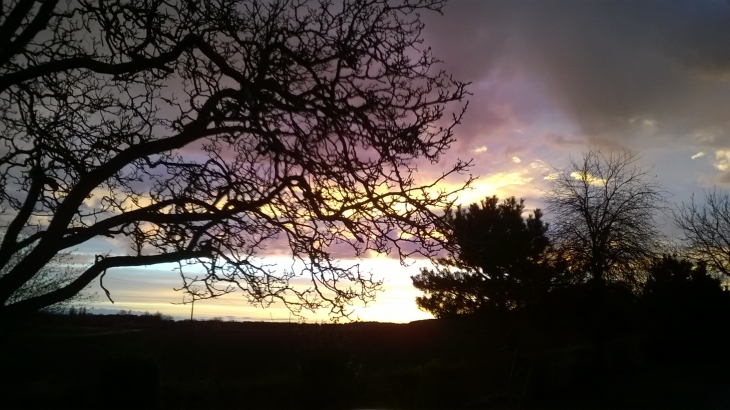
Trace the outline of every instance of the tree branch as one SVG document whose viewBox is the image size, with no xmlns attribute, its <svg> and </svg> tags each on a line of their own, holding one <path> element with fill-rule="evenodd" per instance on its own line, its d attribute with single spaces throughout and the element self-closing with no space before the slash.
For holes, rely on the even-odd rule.
<svg viewBox="0 0 730 410">
<path fill-rule="evenodd" d="M 103 258 L 89 268 L 74 281 L 60 289 L 55 290 L 46 294 L 23 300 L 10 305 L 3 306 L 0 310 L 0 314 L 5 314 L 9 315 L 32 312 L 39 309 L 65 300 L 75 295 L 83 289 L 92 281 L 106 270 L 117 267 L 142 266 L 163 263 L 177 262 L 181 260 L 190 259 L 205 258 L 213 256 L 208 252 L 202 251 L 181 251 L 166 254 L 145 256 L 116 256 Z"/>
</svg>

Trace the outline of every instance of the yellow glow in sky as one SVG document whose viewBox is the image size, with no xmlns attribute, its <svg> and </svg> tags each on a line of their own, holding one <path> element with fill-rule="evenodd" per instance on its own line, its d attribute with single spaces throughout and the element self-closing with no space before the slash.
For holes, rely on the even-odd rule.
<svg viewBox="0 0 730 410">
<path fill-rule="evenodd" d="M 153 267 L 110 270 L 104 280 L 105 287 L 110 290 L 115 303 L 109 302 L 100 290 L 98 301 L 88 305 L 97 308 L 157 312 L 174 316 L 179 319 L 189 318 L 191 306 L 175 304 L 182 300 L 183 294 L 172 289 L 180 286 L 180 279 L 177 273 L 172 271 L 173 265 L 158 265 Z M 343 265 L 359 263 L 362 271 L 372 271 L 378 279 L 384 279 L 384 291 L 378 294 L 376 300 L 365 306 L 359 305 L 353 306 L 352 320 L 406 323 L 415 320 L 432 318 L 431 314 L 419 310 L 415 303 L 415 298 L 421 294 L 412 285 L 410 276 L 418 274 L 421 267 L 427 267 L 431 264 L 425 260 L 415 260 L 412 266 L 404 267 L 397 260 L 381 256 L 360 261 L 348 260 L 342 261 Z M 215 317 L 238 320 L 297 321 L 282 304 L 275 304 L 265 309 L 249 305 L 241 293 L 233 293 L 217 299 L 196 301 L 194 309 L 194 317 L 200 319 L 209 319 Z M 303 316 L 307 322 L 324 321 L 329 320 L 326 312 L 304 312 Z M 264 261 L 288 268 L 291 264 L 290 259 L 283 257 L 268 257 Z M 97 284 L 93 290 L 99 289 Z"/>
<path fill-rule="evenodd" d="M 190 305 L 173 304 L 182 301 L 183 294 L 172 289 L 181 285 L 181 280 L 171 264 L 148 267 L 110 270 L 105 279 L 105 283 L 116 303 L 112 305 L 100 292 L 99 300 L 92 305 L 98 308 L 158 312 L 186 319 L 190 314 Z M 359 263 L 362 271 L 369 271 L 384 281 L 384 291 L 378 294 L 375 301 L 365 306 L 353 306 L 352 318 L 366 321 L 403 322 L 431 318 L 431 314 L 419 310 L 414 299 L 422 294 L 412 286 L 410 277 L 419 273 L 420 267 L 431 267 L 430 261 L 417 259 L 411 267 L 402 267 L 398 260 L 382 255 L 368 254 L 368 258 L 360 261 L 344 260 L 342 266 Z M 540 195 L 540 189 L 531 182 L 544 173 L 545 164 L 538 160 L 528 163 L 511 160 L 513 168 L 507 171 L 491 173 L 475 180 L 471 188 L 460 192 L 455 200 L 457 204 L 468 205 L 493 195 L 503 198 L 514 196 L 521 198 Z M 194 317 L 201 319 L 217 317 L 238 320 L 272 320 L 279 321 L 296 320 L 283 305 L 274 305 L 265 309 L 249 305 L 241 293 L 234 293 L 215 299 L 198 301 L 195 305 Z M 427 191 L 425 195 L 434 195 L 439 192 L 452 191 L 462 186 L 458 181 L 450 182 L 444 181 Z M 283 268 L 291 268 L 291 259 L 281 256 L 266 256 L 262 259 L 264 263 L 273 263 Z M 326 312 L 305 312 L 304 316 L 308 322 L 328 320 Z M 394 203 L 395 208 L 401 204 Z"/>
</svg>

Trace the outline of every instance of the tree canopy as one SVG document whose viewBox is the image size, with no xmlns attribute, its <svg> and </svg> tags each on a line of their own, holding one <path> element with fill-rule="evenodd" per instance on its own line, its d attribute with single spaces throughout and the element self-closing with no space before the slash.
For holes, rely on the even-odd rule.
<svg viewBox="0 0 730 410">
<path fill-rule="evenodd" d="M 721 280 L 708 273 L 706 263 L 701 262 L 696 264 L 674 255 L 664 255 L 652 262 L 649 271 L 649 277 L 643 291 L 644 295 L 650 299 L 661 299 L 666 305 L 676 304 L 688 301 L 678 299 L 683 298 L 694 297 L 694 300 L 690 300 L 691 304 L 695 304 L 723 294 Z"/>
<path fill-rule="evenodd" d="M 711 270 L 726 275 L 730 275 L 730 195 L 714 190 L 705 194 L 704 204 L 696 203 L 694 196 L 689 203 L 681 204 L 674 214 L 675 224 L 680 228 L 683 235 L 682 241 L 685 246 L 685 251 L 688 257 L 699 262 L 705 262 Z"/>
<path fill-rule="evenodd" d="M 434 189 L 438 181 L 466 170 L 469 164 L 459 161 L 434 180 L 419 184 L 414 177 L 416 161 L 436 162 L 453 141 L 453 130 L 464 110 L 465 85 L 440 70 L 430 50 L 422 46 L 420 11 L 440 11 L 441 0 L 404 1 L 358 0 L 341 3 L 288 0 L 262 1 L 223 0 L 208 2 L 144 0 L 117 2 L 82 0 L 72 2 L 21 0 L 3 6 L 0 16 L 0 196 L 5 234 L 0 249 L 0 267 L 5 267 L 14 256 L 31 249 L 0 278 L 0 310 L 6 314 L 34 310 L 67 299 L 112 268 L 178 261 L 184 289 L 203 289 L 197 297 L 212 297 L 238 289 L 255 305 L 281 301 L 294 310 L 328 307 L 334 315 L 345 314 L 349 302 L 371 299 L 380 283 L 356 267 L 341 267 L 331 252 L 332 246 L 345 246 L 353 257 L 369 251 L 434 255 L 442 245 L 433 228 L 439 217 L 430 210 L 450 207 L 450 193 Z M 12 297 L 58 254 L 98 238 L 109 238 L 130 248 L 127 254 L 99 255 L 72 281 L 59 289 L 11 303 Z M 264 264 L 258 256 L 272 246 L 282 246 L 301 266 L 301 270 L 278 272 Z M 183 265 L 191 260 L 205 267 L 206 274 L 188 275 Z M 309 286 L 293 286 L 291 280 L 301 275 L 309 279 Z"/>
<path fill-rule="evenodd" d="M 533 302 L 548 289 L 555 272 L 554 265 L 548 255 L 550 243 L 547 234 L 548 225 L 542 221 L 542 212 L 537 208 L 533 214 L 523 217 L 525 210 L 524 201 L 511 197 L 501 202 L 494 196 L 465 208 L 459 207 L 454 211 L 448 209 L 445 217 L 447 229 L 446 233 L 451 243 L 453 251 L 448 257 L 440 259 L 435 270 L 422 269 L 421 274 L 411 278 L 416 288 L 425 292 L 425 296 L 417 298 L 418 307 L 439 317 L 476 312 L 492 309 L 504 311 Z"/>
<path fill-rule="evenodd" d="M 451 245 L 449 256 L 438 260 L 433 270 L 422 269 L 421 274 L 412 277 L 414 286 L 426 294 L 416 299 L 418 306 L 438 317 L 474 313 L 487 309 L 506 311 L 541 301 L 549 291 L 559 289 L 588 299 L 599 296 L 632 299 L 631 293 L 639 291 L 650 277 L 653 264 L 667 244 L 657 225 L 657 217 L 664 211 L 665 193 L 650 174 L 650 170 L 639 165 L 639 156 L 629 151 L 604 151 L 592 145 L 579 160 L 571 159 L 567 167 L 558 169 L 547 177 L 548 188 L 545 193 L 551 229 L 543 221 L 543 214 L 539 209 L 524 219 L 524 201 L 511 197 L 501 203 L 494 196 L 468 208 L 446 209 L 444 234 Z M 568 287 L 568 285 L 585 283 L 591 286 Z"/>
<path fill-rule="evenodd" d="M 636 285 L 644 280 L 642 273 L 661 248 L 663 236 L 657 225 L 657 218 L 663 210 L 665 199 L 664 191 L 651 174 L 651 170 L 641 166 L 637 154 L 626 150 L 605 152 L 594 146 L 583 153 L 581 159 L 571 159 L 567 167 L 555 171 L 549 178 L 549 186 L 545 194 L 548 212 L 551 218 L 556 245 L 570 262 L 572 268 L 577 274 L 598 283 L 610 280 Z"/>
</svg>

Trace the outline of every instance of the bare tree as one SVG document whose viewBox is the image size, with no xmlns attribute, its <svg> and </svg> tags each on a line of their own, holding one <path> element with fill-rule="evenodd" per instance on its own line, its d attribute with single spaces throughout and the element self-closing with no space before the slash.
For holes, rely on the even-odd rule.
<svg viewBox="0 0 730 410">
<path fill-rule="evenodd" d="M 644 281 L 640 273 L 645 271 L 644 264 L 662 248 L 663 237 L 658 228 L 656 219 L 665 209 L 665 192 L 651 174 L 651 170 L 639 165 L 640 157 L 629 151 L 613 151 L 606 153 L 592 146 L 579 160 L 571 159 L 568 166 L 550 176 L 550 187 L 546 192 L 547 208 L 556 245 L 564 254 L 578 276 L 600 283 L 607 281 L 623 281 L 634 284 Z"/>
<path fill-rule="evenodd" d="M 693 196 L 690 203 L 681 204 L 674 213 L 674 219 L 677 226 L 681 229 L 683 234 L 682 241 L 686 248 L 686 256 L 698 262 L 702 261 L 706 262 L 711 270 L 727 275 L 730 274 L 730 196 L 726 193 L 722 193 L 715 190 L 705 193 L 705 202 L 701 205 L 697 204 Z"/>
<path fill-rule="evenodd" d="M 448 208 L 452 192 L 437 190 L 439 181 L 468 169 L 468 163 L 458 161 L 440 177 L 420 185 L 414 178 L 416 161 L 436 163 L 453 141 L 453 128 L 461 119 L 465 86 L 438 69 L 430 50 L 422 47 L 420 11 L 441 11 L 442 0 L 355 0 L 342 3 L 283 0 L 263 1 L 223 0 L 202 2 L 149 0 L 103 1 L 16 0 L 2 3 L 0 10 L 0 204 L 6 232 L 0 248 L 0 268 L 25 249 L 33 248 L 0 279 L 0 313 L 11 314 L 38 309 L 72 297 L 109 268 L 172 262 L 197 262 L 206 268 L 206 275 L 191 276 L 181 269 L 185 287 L 200 286 L 210 298 L 238 288 L 255 305 L 281 301 L 294 310 L 328 307 L 333 315 L 342 315 L 351 301 L 372 299 L 380 283 L 356 266 L 342 268 L 333 256 L 332 246 L 345 247 L 355 257 L 369 251 L 398 253 L 402 259 L 415 252 L 433 256 L 441 246 L 433 228 L 440 218 L 430 210 Z M 71 282 L 57 290 L 12 303 L 9 298 L 59 253 L 100 237 L 114 238 L 131 246 L 129 253 L 100 256 Z M 281 273 L 263 264 L 258 256 L 271 246 L 283 246 L 302 267 Z M 293 286 L 292 278 L 306 277 L 305 286 Z M 453 114 L 447 111 L 450 102 L 457 102 Z"/>
</svg>

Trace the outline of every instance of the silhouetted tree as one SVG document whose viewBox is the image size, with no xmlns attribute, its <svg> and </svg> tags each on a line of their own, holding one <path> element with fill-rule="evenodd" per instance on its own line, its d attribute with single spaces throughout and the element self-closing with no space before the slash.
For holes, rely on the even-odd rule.
<svg viewBox="0 0 730 410">
<path fill-rule="evenodd" d="M 676 301 L 676 297 L 685 296 L 691 293 L 708 295 L 712 293 L 720 294 L 722 292 L 721 281 L 717 278 L 710 275 L 707 270 L 707 264 L 703 262 L 695 264 L 690 261 L 666 254 L 653 262 L 649 271 L 649 277 L 643 291 L 644 297 L 651 298 L 655 296 L 668 301 Z"/>
<path fill-rule="evenodd" d="M 224 0 L 213 2 L 141 0 L 122 2 L 22 0 L 2 3 L 0 17 L 0 195 L 5 234 L 0 249 L 0 268 L 23 249 L 33 249 L 0 279 L 0 312 L 8 314 L 30 311 L 69 299 L 109 268 L 180 262 L 185 288 L 198 284 L 211 297 L 238 288 L 256 305 L 282 301 L 292 309 L 329 307 L 334 315 L 344 314 L 348 302 L 371 299 L 380 284 L 356 267 L 339 267 L 332 255 L 331 246 L 349 246 L 353 256 L 396 249 L 401 257 L 416 252 L 432 256 L 442 245 L 433 228 L 439 217 L 429 210 L 450 206 L 450 193 L 431 188 L 442 179 L 466 169 L 468 164 L 460 161 L 421 187 L 414 179 L 414 159 L 436 162 L 453 141 L 452 127 L 459 122 L 465 107 L 458 105 L 452 117 L 444 119 L 447 103 L 462 101 L 466 86 L 439 70 L 429 49 L 422 48 L 420 11 L 441 9 L 443 1 L 354 0 L 336 4 L 293 0 L 256 1 Z M 130 253 L 100 256 L 68 285 L 12 304 L 9 298 L 60 252 L 106 236 L 130 245 Z M 302 266 L 298 272 L 274 272 L 255 257 L 263 248 L 284 245 Z M 188 276 L 181 266 L 194 260 L 206 268 L 206 275 Z M 310 279 L 311 286 L 293 286 L 289 280 L 301 275 Z"/>
<path fill-rule="evenodd" d="M 710 269 L 728 275 L 730 274 L 730 196 L 726 193 L 722 193 L 715 190 L 705 193 L 705 203 L 701 205 L 697 204 L 693 197 L 690 203 L 681 205 L 674 214 L 674 220 L 683 233 L 682 241 L 686 247 L 686 253 L 688 257 L 696 261 L 706 261 Z"/>
<path fill-rule="evenodd" d="M 427 294 L 416 299 L 419 307 L 439 317 L 461 314 L 475 313 L 490 308 L 503 312 L 535 301 L 548 290 L 555 271 L 548 254 L 550 243 L 546 234 L 548 227 L 543 221 L 541 211 L 537 208 L 532 215 L 524 218 L 524 200 L 517 201 L 513 196 L 500 203 L 496 196 L 471 205 L 467 208 L 458 207 L 455 211 L 448 210 L 445 216 L 447 230 L 446 234 L 454 249 L 450 256 L 439 260 L 435 269 L 422 269 L 421 274 L 412 277 L 414 286 Z"/>
<path fill-rule="evenodd" d="M 613 151 L 606 153 L 592 146 L 579 160 L 572 159 L 567 167 L 550 176 L 550 186 L 546 193 L 547 209 L 552 219 L 552 233 L 556 245 L 571 263 L 571 269 L 600 285 L 607 280 L 635 284 L 643 282 L 646 265 L 662 246 L 662 236 L 656 224 L 656 218 L 663 210 L 665 200 L 664 191 L 651 175 L 650 170 L 639 166 L 640 157 L 629 151 Z"/>
<path fill-rule="evenodd" d="M 708 272 L 706 263 L 702 262 L 695 263 L 673 256 L 664 256 L 653 262 L 649 271 L 650 276 L 643 291 L 642 299 L 647 315 L 646 320 L 649 333 L 648 347 L 649 355 L 659 361 L 695 360 L 700 357 L 707 358 L 716 354 L 709 346 L 716 341 L 725 339 L 727 335 L 727 328 L 723 320 L 717 319 L 730 313 L 730 294 L 722 289 L 721 280 Z"/>
</svg>

